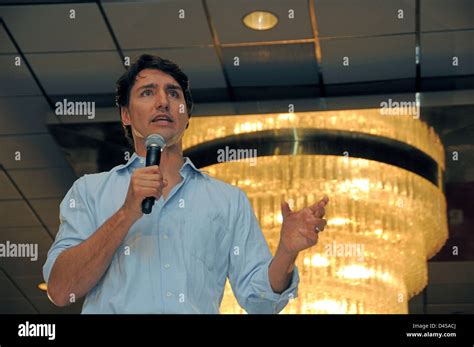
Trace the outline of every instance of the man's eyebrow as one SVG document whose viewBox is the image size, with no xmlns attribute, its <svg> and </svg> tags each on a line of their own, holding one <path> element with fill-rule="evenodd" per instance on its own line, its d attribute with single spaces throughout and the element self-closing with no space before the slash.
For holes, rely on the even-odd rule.
<svg viewBox="0 0 474 347">
<path fill-rule="evenodd" d="M 152 88 L 157 88 L 158 86 L 158 84 L 154 83 L 149 83 L 151 84 L 144 85 L 138 88 L 137 87 L 137 91 L 139 90 Z M 167 85 L 166 83 L 166 89 L 182 90 L 180 86 L 175 84 L 168 83 Z"/>
<path fill-rule="evenodd" d="M 179 85 L 173 84 L 167 84 L 166 87 L 166 89 L 174 89 L 181 90 L 181 87 Z"/>
<path fill-rule="evenodd" d="M 138 88 L 137 89 L 137 90 L 146 89 L 153 88 L 157 88 L 158 86 L 158 85 L 154 83 L 149 83 L 151 84 L 144 85 Z"/>
</svg>

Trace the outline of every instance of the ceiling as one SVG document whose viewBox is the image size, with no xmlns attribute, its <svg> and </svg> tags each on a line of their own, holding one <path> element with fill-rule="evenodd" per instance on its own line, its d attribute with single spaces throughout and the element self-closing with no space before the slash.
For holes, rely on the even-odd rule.
<svg viewBox="0 0 474 347">
<path fill-rule="evenodd" d="M 430 266 L 430 284 L 426 292 L 412 301 L 411 311 L 433 313 L 474 312 L 474 276 L 470 251 L 474 249 L 474 239 L 464 236 L 474 225 L 467 201 L 473 197 L 474 167 L 474 2 L 469 0 L 245 0 L 67 1 L 18 1 L 0 0 L 0 79 L 8 83 L 0 83 L 0 240 L 35 243 L 40 247 L 38 261 L 0 258 L 0 313 L 41 313 L 80 312 L 80 303 L 64 309 L 55 308 L 36 286 L 42 281 L 41 268 L 59 225 L 58 204 L 79 175 L 108 169 L 121 159 L 125 144 L 114 106 L 115 81 L 124 70 L 123 59 L 146 53 L 156 54 L 177 62 L 190 78 L 193 97 L 196 103 L 195 115 L 287 112 L 289 102 L 299 111 L 375 107 L 388 98 L 413 99 L 416 92 L 421 94 L 423 119 L 433 126 L 441 136 L 449 157 L 455 151 L 461 152 L 461 161 L 447 161 L 446 182 L 448 205 L 463 212 L 463 223 L 451 225 L 451 242 Z M 96 102 L 96 118 L 92 120 L 79 116 L 58 117 L 53 114 L 54 102 L 65 99 Z M 256 9 L 265 9 L 278 15 L 279 23 L 274 29 L 260 32 L 249 30 L 240 22 L 244 15 Z M 465 245 L 466 253 L 456 259 L 449 254 L 450 247 L 458 243 Z"/>
</svg>

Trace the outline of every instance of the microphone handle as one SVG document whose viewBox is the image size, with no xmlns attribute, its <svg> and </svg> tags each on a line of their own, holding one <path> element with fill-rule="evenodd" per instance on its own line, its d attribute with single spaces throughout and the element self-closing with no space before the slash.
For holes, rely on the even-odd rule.
<svg viewBox="0 0 474 347">
<path fill-rule="evenodd" d="M 147 149 L 146 162 L 146 166 L 160 165 L 161 155 L 161 148 L 157 146 L 151 146 Z M 146 197 L 142 202 L 142 212 L 145 214 L 150 214 L 155 201 L 155 197 Z"/>
</svg>

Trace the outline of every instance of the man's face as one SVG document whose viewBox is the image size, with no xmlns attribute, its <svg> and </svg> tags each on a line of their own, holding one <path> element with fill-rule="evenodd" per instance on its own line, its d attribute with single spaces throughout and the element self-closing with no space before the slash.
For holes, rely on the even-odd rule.
<svg viewBox="0 0 474 347">
<path fill-rule="evenodd" d="M 135 83 L 130 92 L 129 104 L 128 108 L 122 108 L 122 122 L 126 125 L 131 125 L 135 138 L 138 133 L 145 138 L 151 134 L 160 134 L 165 140 L 167 147 L 176 144 L 180 141 L 188 123 L 188 117 L 186 105 L 182 89 L 173 77 L 159 70 L 153 69 L 144 69 L 137 75 Z"/>
</svg>

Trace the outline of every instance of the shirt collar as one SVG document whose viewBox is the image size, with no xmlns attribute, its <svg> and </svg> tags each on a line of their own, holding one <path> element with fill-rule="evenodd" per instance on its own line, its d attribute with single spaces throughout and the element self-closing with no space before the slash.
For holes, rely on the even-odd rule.
<svg viewBox="0 0 474 347">
<path fill-rule="evenodd" d="M 127 169 L 128 167 L 132 168 L 143 167 L 145 166 L 146 161 L 145 157 L 138 156 L 138 155 L 135 151 L 133 154 L 127 162 L 117 169 L 120 170 Z M 182 174 L 188 170 L 192 170 L 201 174 L 202 175 L 209 172 L 207 170 L 203 170 L 196 168 L 196 167 L 189 157 L 184 157 L 184 162 L 180 170 L 180 174 Z"/>
</svg>

